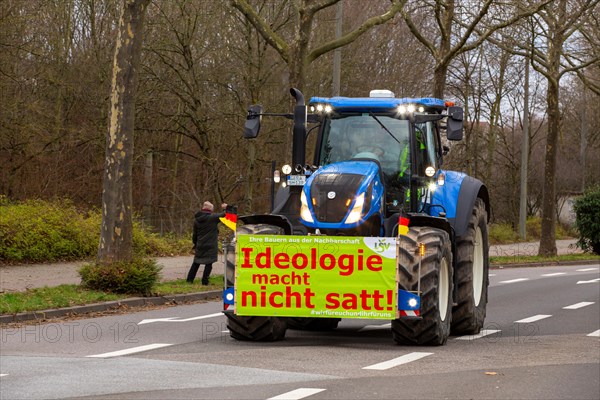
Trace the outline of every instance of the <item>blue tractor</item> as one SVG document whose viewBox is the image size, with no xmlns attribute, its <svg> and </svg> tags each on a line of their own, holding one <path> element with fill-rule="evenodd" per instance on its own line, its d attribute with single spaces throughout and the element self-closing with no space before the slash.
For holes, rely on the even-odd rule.
<svg viewBox="0 0 600 400">
<path fill-rule="evenodd" d="M 292 163 L 282 167 L 285 186 L 278 191 L 271 214 L 239 216 L 238 234 L 313 235 L 395 237 L 402 232 L 398 253 L 398 288 L 400 294 L 419 293 L 418 309 L 404 313 L 391 323 L 392 336 L 398 344 L 443 345 L 450 334 L 476 334 L 481 330 L 485 319 L 488 294 L 488 217 L 490 213 L 488 190 L 483 183 L 462 173 L 443 169 L 443 158 L 449 150 L 445 142 L 462 140 L 463 109 L 437 98 L 396 98 L 389 90 L 374 90 L 365 98 L 332 97 L 313 97 L 307 106 L 301 91 L 290 89 L 297 103 L 292 114 L 263 114 L 261 106 L 250 106 L 243 135 L 250 140 L 258 135 L 262 115 L 284 115 L 294 121 Z M 283 339 L 287 329 L 327 330 L 336 328 L 340 318 L 301 318 L 237 316 L 233 311 L 225 311 L 231 336 L 240 340 L 266 341 Z M 306 164 L 307 123 L 318 129 L 313 163 Z M 230 246 L 226 256 L 226 286 L 233 286 L 235 275 L 235 255 Z"/>
</svg>

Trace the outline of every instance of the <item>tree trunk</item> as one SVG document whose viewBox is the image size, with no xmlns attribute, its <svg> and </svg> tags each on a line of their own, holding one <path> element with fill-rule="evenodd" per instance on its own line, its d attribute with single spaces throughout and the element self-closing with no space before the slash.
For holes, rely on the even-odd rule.
<svg viewBox="0 0 600 400">
<path fill-rule="evenodd" d="M 133 257 L 132 242 L 132 178 L 134 117 L 136 76 L 141 50 L 144 14 L 150 0 L 124 0 L 120 19 L 114 56 L 108 131 L 106 138 L 106 154 L 102 201 L 102 223 L 98 257 L 98 262 L 106 264 L 121 260 L 129 260 Z"/>
<path fill-rule="evenodd" d="M 541 236 L 539 250 L 539 256 L 556 256 L 557 252 L 555 238 L 556 216 L 556 183 L 555 179 L 556 171 L 557 149 L 560 125 L 559 104 L 558 105 L 559 93 L 559 89 L 558 82 L 550 79 L 548 81 L 547 99 L 548 115 L 548 130 L 545 157 L 545 167 L 543 189 L 543 196 L 541 210 Z"/>
</svg>

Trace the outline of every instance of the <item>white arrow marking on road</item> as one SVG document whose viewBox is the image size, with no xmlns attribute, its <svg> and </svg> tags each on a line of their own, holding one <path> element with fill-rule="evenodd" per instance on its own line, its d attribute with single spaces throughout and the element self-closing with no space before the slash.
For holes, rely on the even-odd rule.
<svg viewBox="0 0 600 400">
<path fill-rule="evenodd" d="M 586 281 L 578 281 L 577 284 L 582 284 L 591 283 L 600 282 L 600 278 L 597 278 L 592 280 Z"/>
<path fill-rule="evenodd" d="M 118 351 L 111 352 L 95 355 L 90 355 L 85 357 L 94 358 L 107 358 L 136 353 L 165 347 L 172 346 L 172 344 L 157 343 L 151 344 L 132 348 Z"/>
<path fill-rule="evenodd" d="M 396 366 L 404 364 L 421 359 L 422 358 L 433 354 L 434 353 L 420 352 L 413 352 L 394 359 L 365 367 L 361 369 L 382 370 L 386 370 Z"/>
<path fill-rule="evenodd" d="M 513 283 L 522 281 L 526 281 L 530 279 L 528 278 L 520 278 L 516 279 L 504 281 L 498 282 L 501 283 Z"/>
<path fill-rule="evenodd" d="M 145 319 L 139 322 L 138 325 L 146 324 L 156 322 L 161 322 L 170 321 L 178 317 L 169 317 L 167 318 L 163 318 L 149 319 Z"/>
<path fill-rule="evenodd" d="M 469 340 L 469 341 L 481 338 L 495 333 L 500 332 L 500 330 L 481 330 L 480 333 L 473 335 L 468 335 L 457 337 L 456 340 Z"/>
<path fill-rule="evenodd" d="M 598 270 L 598 267 L 593 267 L 595 268 L 590 268 L 578 269 L 575 271 L 582 272 L 594 271 Z"/>
<path fill-rule="evenodd" d="M 551 315 L 536 315 L 531 317 L 516 321 L 514 322 L 517 323 L 529 323 L 533 322 L 553 316 Z"/>
<path fill-rule="evenodd" d="M 600 337 L 600 330 L 598 330 L 596 331 L 591 333 L 585 336 L 594 337 Z"/>
<path fill-rule="evenodd" d="M 549 277 L 563 275 L 567 274 L 564 272 L 559 272 L 557 273 L 543 274 L 540 276 Z"/>
<path fill-rule="evenodd" d="M 301 399 L 326 390 L 327 389 L 307 388 L 301 388 L 270 398 L 266 400 L 296 400 Z"/>
<path fill-rule="evenodd" d="M 159 322 L 186 322 L 203 319 L 216 317 L 219 316 L 224 315 L 220 312 L 218 313 L 194 317 L 183 319 L 176 319 L 180 317 L 176 317 L 161 318 L 153 319 L 145 319 L 139 322 L 138 325 L 146 324 L 150 323 Z"/>
<path fill-rule="evenodd" d="M 391 328 L 391 323 L 386 323 L 388 324 L 376 325 L 367 325 L 358 330 L 358 332 L 364 331 L 375 330 L 383 329 L 387 329 Z"/>
<path fill-rule="evenodd" d="M 590 305 L 594 304 L 594 302 L 581 302 L 568 306 L 562 308 L 565 309 L 577 309 Z"/>
</svg>

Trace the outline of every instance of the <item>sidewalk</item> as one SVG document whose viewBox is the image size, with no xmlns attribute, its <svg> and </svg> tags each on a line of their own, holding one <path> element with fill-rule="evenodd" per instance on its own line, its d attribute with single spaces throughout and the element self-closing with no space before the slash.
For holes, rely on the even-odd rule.
<svg viewBox="0 0 600 400">
<path fill-rule="evenodd" d="M 47 286 L 51 287 L 63 284 L 81 284 L 80 278 L 77 271 L 86 262 L 78 262 L 5 266 L 0 266 L 0 293 L 5 292 L 25 291 L 27 289 Z M 166 257 L 157 258 L 157 263 L 163 266 L 162 273 L 162 281 L 168 281 L 185 278 L 192 261 L 193 256 Z M 536 255 L 539 247 L 539 242 L 519 243 L 491 246 L 489 250 L 489 256 L 511 256 Z M 575 246 L 576 239 L 570 240 L 560 240 L 556 242 L 559 255 L 581 253 L 580 249 Z M 217 263 L 213 264 L 213 275 L 221 275 L 225 272 L 221 254 Z M 197 279 L 201 276 L 201 269 L 198 274 Z"/>
<path fill-rule="evenodd" d="M 24 291 L 28 289 L 42 287 L 46 286 L 51 287 L 58 286 L 62 284 L 80 284 L 81 280 L 78 271 L 81 266 L 85 264 L 85 260 L 76 262 L 54 263 L 35 264 L 0 266 L 0 293 L 7 292 Z M 157 263 L 163 267 L 161 281 L 170 281 L 180 279 L 185 279 L 193 259 L 192 255 L 187 256 L 167 257 L 161 257 L 157 258 Z M 222 262 L 222 255 L 219 255 L 219 261 L 213 264 L 212 275 L 222 275 L 224 272 L 224 266 Z M 196 279 L 200 279 L 202 274 L 202 266 L 197 275 Z"/>
</svg>

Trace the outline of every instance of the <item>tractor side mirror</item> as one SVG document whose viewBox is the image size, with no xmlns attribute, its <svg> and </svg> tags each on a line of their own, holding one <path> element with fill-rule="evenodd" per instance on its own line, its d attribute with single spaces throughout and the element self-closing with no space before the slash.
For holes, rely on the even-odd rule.
<svg viewBox="0 0 600 400">
<path fill-rule="evenodd" d="M 463 136 L 463 111 L 462 107 L 450 106 L 447 110 L 448 117 L 447 121 L 446 132 L 448 140 L 457 141 L 462 140 Z"/>
<path fill-rule="evenodd" d="M 257 137 L 259 133 L 261 124 L 262 115 L 262 105 L 251 105 L 248 110 L 246 121 L 244 125 L 243 136 L 246 139 L 252 139 Z"/>
</svg>

